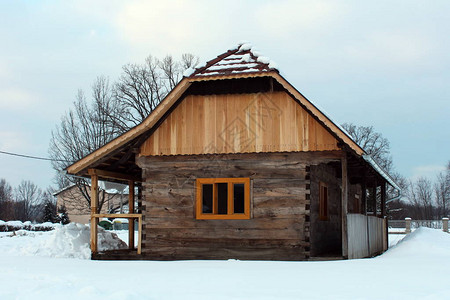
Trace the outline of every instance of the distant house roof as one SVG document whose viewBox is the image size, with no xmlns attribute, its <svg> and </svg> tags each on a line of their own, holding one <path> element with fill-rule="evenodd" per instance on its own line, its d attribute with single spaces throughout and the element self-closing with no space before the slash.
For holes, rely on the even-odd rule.
<svg viewBox="0 0 450 300">
<path fill-rule="evenodd" d="M 104 189 L 106 193 L 111 194 L 118 194 L 123 193 L 124 195 L 128 195 L 129 191 L 129 186 L 123 185 L 121 186 L 123 186 L 122 191 L 120 188 L 116 188 L 114 185 L 113 187 L 109 186 L 113 183 L 103 181 L 99 181 L 99 186 L 103 189 Z M 55 191 L 52 195 L 55 197 L 62 193 L 63 192 L 71 189 L 76 187 L 76 184 L 71 184 L 59 190 Z M 90 187 L 90 183 L 86 185 Z"/>
<path fill-rule="evenodd" d="M 75 184 L 71 184 L 67 186 L 54 192 L 52 195 L 55 197 L 61 193 L 72 188 L 76 186 Z"/>
</svg>

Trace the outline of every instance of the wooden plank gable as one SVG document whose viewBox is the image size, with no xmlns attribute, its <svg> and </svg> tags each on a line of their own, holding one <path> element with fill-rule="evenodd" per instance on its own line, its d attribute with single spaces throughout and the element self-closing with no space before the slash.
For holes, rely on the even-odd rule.
<svg viewBox="0 0 450 300">
<path fill-rule="evenodd" d="M 140 154 L 145 156 L 156 155 L 182 155 L 224 153 L 243 153 L 339 150 L 338 141 L 315 119 L 304 109 L 287 93 L 283 91 L 276 92 L 243 94 L 205 95 L 188 95 L 183 100 L 140 147 Z"/>
</svg>

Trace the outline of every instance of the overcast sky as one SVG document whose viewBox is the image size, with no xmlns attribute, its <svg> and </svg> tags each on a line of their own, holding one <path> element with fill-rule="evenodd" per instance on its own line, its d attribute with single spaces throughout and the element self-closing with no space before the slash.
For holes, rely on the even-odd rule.
<svg viewBox="0 0 450 300">
<path fill-rule="evenodd" d="M 309 99 L 322 108 L 338 123 L 351 122 L 360 125 L 371 125 L 389 139 L 396 169 L 406 177 L 435 176 L 450 159 L 450 0 L 366 1 L 293 1 L 118 1 L 67 0 L 63 1 L 0 1 L 0 150 L 36 156 L 48 156 L 48 146 L 51 132 L 59 122 L 62 115 L 71 107 L 78 88 L 90 93 L 90 86 L 98 75 L 107 75 L 113 82 L 120 73 L 122 65 L 129 63 L 142 63 L 149 54 L 159 57 L 171 54 L 178 58 L 184 53 L 189 52 L 197 55 L 204 61 L 211 59 L 233 47 L 241 40 L 248 40 L 261 52 L 276 62 L 283 76 Z M 15 187 L 23 179 L 32 181 L 44 188 L 52 184 L 53 172 L 48 162 L 17 158 L 0 154 L 0 176 Z"/>
</svg>

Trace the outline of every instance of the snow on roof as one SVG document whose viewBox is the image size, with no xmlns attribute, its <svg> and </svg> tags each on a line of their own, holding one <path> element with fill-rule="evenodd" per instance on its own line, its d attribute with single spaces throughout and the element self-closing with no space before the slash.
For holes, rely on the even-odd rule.
<svg viewBox="0 0 450 300">
<path fill-rule="evenodd" d="M 273 71 L 278 71 L 275 63 L 268 58 L 263 56 L 258 52 L 253 50 L 252 44 L 246 42 L 238 45 L 238 47 L 228 51 L 202 66 L 198 66 L 195 70 L 190 69 L 184 73 L 184 77 L 193 77 L 216 76 L 247 73 L 259 73 Z"/>
<path fill-rule="evenodd" d="M 129 187 L 126 185 L 99 180 L 99 187 L 105 190 L 106 193 L 111 194 L 119 194 L 123 193 L 124 195 L 128 195 L 129 193 Z M 76 186 L 76 184 L 71 184 L 53 193 L 52 195 L 56 197 L 57 195 Z M 86 183 L 86 185 L 90 187 L 90 183 Z"/>
</svg>

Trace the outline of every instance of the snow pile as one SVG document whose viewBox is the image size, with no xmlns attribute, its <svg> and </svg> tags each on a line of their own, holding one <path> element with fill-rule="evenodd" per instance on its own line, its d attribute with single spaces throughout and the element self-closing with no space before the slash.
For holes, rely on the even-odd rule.
<svg viewBox="0 0 450 300">
<path fill-rule="evenodd" d="M 268 67 L 272 69 L 278 69 L 278 67 L 276 63 L 269 58 L 264 56 L 258 56 L 257 61 L 265 64 L 268 64 Z"/>
<path fill-rule="evenodd" d="M 52 230 L 59 224 L 55 224 L 48 222 L 47 222 L 40 224 L 33 224 L 29 221 L 24 222 L 18 221 L 7 221 L 7 222 L 0 220 L 0 231 L 15 231 L 19 230 L 40 231 L 47 231 Z"/>
<path fill-rule="evenodd" d="M 240 44 L 240 48 L 239 46 L 238 52 L 247 51 L 247 50 L 251 50 L 253 46 L 252 45 L 251 43 L 245 43 L 241 45 Z"/>
<path fill-rule="evenodd" d="M 429 257 L 431 252 L 434 255 L 446 257 L 450 260 L 450 235 L 440 230 L 433 229 L 424 227 L 420 227 L 413 232 L 409 234 L 398 243 L 387 251 L 387 252 L 378 258 L 383 259 L 410 259 L 420 257 Z"/>
<path fill-rule="evenodd" d="M 60 225 L 46 237 L 42 237 L 37 245 L 34 243 L 30 243 L 20 248 L 20 253 L 27 255 L 47 256 L 60 258 L 62 257 L 69 258 L 90 259 L 91 254 L 90 247 L 90 227 L 88 226 L 76 223 L 71 223 L 64 226 Z M 126 243 L 119 239 L 116 234 L 106 231 L 102 228 L 98 226 L 98 247 L 99 251 L 110 250 L 123 249 L 127 248 Z M 16 236 L 30 236 L 34 237 L 36 233 L 23 231 L 16 232 Z"/>
<path fill-rule="evenodd" d="M 188 68 L 183 72 L 183 76 L 185 77 L 189 77 L 190 76 L 195 72 L 196 68 L 194 67 L 190 67 Z"/>
</svg>

